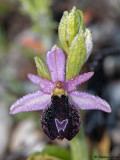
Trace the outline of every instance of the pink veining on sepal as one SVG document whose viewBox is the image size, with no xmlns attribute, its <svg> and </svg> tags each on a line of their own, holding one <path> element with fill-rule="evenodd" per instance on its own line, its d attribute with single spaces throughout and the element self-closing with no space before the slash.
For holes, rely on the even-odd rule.
<svg viewBox="0 0 120 160">
<path fill-rule="evenodd" d="M 56 46 L 55 46 L 50 50 L 52 51 L 47 52 L 47 61 L 48 67 L 50 71 L 52 81 L 54 82 L 58 81 L 62 81 L 63 83 L 64 79 L 65 65 L 65 56 L 62 50 Z"/>
<path fill-rule="evenodd" d="M 81 75 L 79 75 L 77 76 L 72 79 L 70 79 L 64 82 L 63 85 L 65 89 L 69 92 L 76 90 L 76 88 L 79 84 L 80 85 L 91 78 L 93 76 L 94 72 L 87 72 L 89 73 L 85 73 Z"/>
<path fill-rule="evenodd" d="M 28 77 L 31 82 L 35 84 L 40 86 L 40 88 L 44 93 L 51 94 L 52 91 L 54 87 L 54 83 L 51 81 L 40 77 L 36 75 L 30 74 L 28 74 Z"/>
<path fill-rule="evenodd" d="M 96 96 L 83 92 L 74 91 L 69 94 L 69 99 L 71 102 L 72 103 L 78 107 L 79 109 L 86 110 L 92 109 L 105 111 L 106 112 L 111 112 L 111 109 L 108 103 L 104 100 Z"/>
<path fill-rule="evenodd" d="M 15 114 L 21 112 L 33 111 L 40 110 L 44 109 L 47 105 L 51 103 L 51 96 L 49 94 L 45 94 L 40 91 L 37 91 L 37 92 L 30 94 L 27 95 L 23 97 L 18 100 L 11 106 L 10 111 L 11 114 Z"/>
</svg>

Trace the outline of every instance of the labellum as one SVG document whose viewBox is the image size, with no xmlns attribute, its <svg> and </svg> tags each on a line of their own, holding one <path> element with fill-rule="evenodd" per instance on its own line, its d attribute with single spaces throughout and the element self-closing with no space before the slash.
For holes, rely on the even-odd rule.
<svg viewBox="0 0 120 160">
<path fill-rule="evenodd" d="M 51 140 L 57 139 L 62 140 L 65 138 L 69 140 L 70 140 L 78 133 L 80 126 L 81 120 L 79 111 L 75 106 L 70 103 L 68 97 L 64 88 L 59 88 L 57 87 L 53 89 L 53 94 L 51 98 L 51 103 L 43 112 L 41 120 L 42 126 L 42 127 L 44 131 Z M 58 83 L 57 84 L 58 86 Z"/>
</svg>

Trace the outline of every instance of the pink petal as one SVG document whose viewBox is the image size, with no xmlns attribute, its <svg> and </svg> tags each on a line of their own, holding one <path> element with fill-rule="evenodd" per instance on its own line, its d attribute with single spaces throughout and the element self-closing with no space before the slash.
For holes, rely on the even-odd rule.
<svg viewBox="0 0 120 160">
<path fill-rule="evenodd" d="M 65 64 L 65 58 L 64 54 L 62 50 L 56 46 L 54 46 L 47 54 L 47 63 L 51 74 L 51 78 L 53 82 L 60 81 L 64 81 Z"/>
<path fill-rule="evenodd" d="M 104 100 L 100 98 L 90 94 L 83 92 L 74 91 L 70 93 L 69 96 L 69 100 L 80 109 L 85 110 L 93 109 L 100 110 L 107 112 L 111 112 L 111 109 L 108 103 Z"/>
<path fill-rule="evenodd" d="M 30 94 L 27 95 L 23 97 L 18 100 L 11 106 L 10 111 L 11 114 L 15 114 L 21 112 L 32 111 L 41 110 L 45 108 L 51 101 L 51 96 L 49 94 L 45 94 L 40 91 L 37 91 L 37 92 Z"/>
<path fill-rule="evenodd" d="M 28 77 L 31 82 L 35 84 L 40 86 L 40 88 L 44 93 L 51 94 L 52 91 L 54 87 L 54 83 L 51 81 L 40 77 L 36 75 L 30 74 L 28 74 Z"/>
<path fill-rule="evenodd" d="M 81 75 L 75 77 L 75 78 L 67 80 L 67 81 L 63 83 L 64 88 L 69 92 L 76 90 L 77 85 L 80 85 L 91 78 L 93 76 L 94 72 L 87 72 L 89 73 L 85 73 Z"/>
</svg>

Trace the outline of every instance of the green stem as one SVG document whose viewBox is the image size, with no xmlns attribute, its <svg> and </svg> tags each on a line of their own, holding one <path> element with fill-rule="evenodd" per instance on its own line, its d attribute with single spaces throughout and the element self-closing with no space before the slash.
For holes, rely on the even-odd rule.
<svg viewBox="0 0 120 160">
<path fill-rule="evenodd" d="M 83 125 L 81 125 L 79 133 L 77 134 L 73 140 L 72 139 L 70 143 L 71 153 L 71 160 L 88 160 L 88 150 L 86 141 L 83 128 Z"/>
</svg>

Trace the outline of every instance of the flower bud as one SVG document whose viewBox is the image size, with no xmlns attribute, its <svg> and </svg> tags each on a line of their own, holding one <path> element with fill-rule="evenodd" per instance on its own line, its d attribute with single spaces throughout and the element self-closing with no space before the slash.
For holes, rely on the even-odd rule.
<svg viewBox="0 0 120 160">
<path fill-rule="evenodd" d="M 68 55 L 66 67 L 66 79 L 68 79 L 73 78 L 73 77 L 78 75 L 83 65 L 88 58 L 92 50 L 93 45 L 92 42 L 92 37 L 91 32 L 87 29 L 85 28 L 84 23 L 83 15 L 81 11 L 76 9 L 74 6 L 73 9 L 72 9 L 69 14 L 67 11 L 65 11 L 63 16 L 59 25 L 59 30 L 58 28 L 59 34 L 59 38 L 62 45 L 64 49 Z"/>
<path fill-rule="evenodd" d="M 92 39 L 92 35 L 89 29 L 86 29 L 85 34 L 85 40 L 86 52 L 86 56 L 85 60 L 86 62 L 88 58 L 92 51 L 93 45 Z"/>
<path fill-rule="evenodd" d="M 64 13 L 62 17 L 61 22 L 60 21 L 58 32 L 59 30 L 59 37 L 60 41 L 63 46 L 64 50 L 65 48 L 66 53 L 69 53 L 69 48 L 75 36 L 80 32 L 86 31 L 85 30 L 83 19 L 83 15 L 81 11 L 80 10 L 76 10 L 76 9 L 74 6 L 73 8 L 70 12 L 69 14 L 66 10 Z"/>
<path fill-rule="evenodd" d="M 66 69 L 66 79 L 70 79 L 78 75 L 83 64 L 84 64 L 85 60 L 86 53 L 85 38 L 83 35 L 83 33 L 81 33 L 77 34 L 77 35 L 72 42 L 70 47 L 68 56 L 67 60 Z"/>
</svg>

